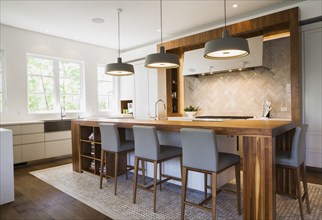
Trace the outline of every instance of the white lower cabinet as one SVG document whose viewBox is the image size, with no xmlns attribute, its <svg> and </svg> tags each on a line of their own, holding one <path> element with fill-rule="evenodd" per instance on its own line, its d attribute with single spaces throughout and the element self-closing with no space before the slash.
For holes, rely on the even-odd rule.
<svg viewBox="0 0 322 220">
<path fill-rule="evenodd" d="M 68 155 L 72 153 L 71 135 L 71 131 L 59 131 L 57 132 L 46 132 L 45 135 L 46 159 L 47 158 L 59 156 Z"/>
<path fill-rule="evenodd" d="M 45 158 L 45 143 L 43 142 L 39 143 L 37 143 L 25 144 L 21 146 L 22 150 L 22 162 L 33 161 L 33 160 L 37 160 Z"/>
<path fill-rule="evenodd" d="M 13 154 L 14 164 L 31 161 L 48 158 L 66 155 L 71 155 L 72 151 L 71 136 L 71 131 L 66 131 L 48 132 L 44 133 L 44 123 L 31 123 L 27 124 L 23 124 L 7 125 L 0 126 L 13 131 Z"/>
<path fill-rule="evenodd" d="M 67 140 L 62 140 L 46 142 L 45 144 L 46 152 L 46 158 L 55 157 L 64 155 L 68 155 L 72 153 L 71 143 L 71 139 L 65 139 Z"/>
</svg>

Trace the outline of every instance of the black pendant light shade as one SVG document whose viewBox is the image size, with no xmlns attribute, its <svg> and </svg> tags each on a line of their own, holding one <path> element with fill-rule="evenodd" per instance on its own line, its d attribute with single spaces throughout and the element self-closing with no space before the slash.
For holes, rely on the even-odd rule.
<svg viewBox="0 0 322 220">
<path fill-rule="evenodd" d="M 120 57 L 117 58 L 117 63 L 111 63 L 106 65 L 106 74 L 116 76 L 122 76 L 131 75 L 135 72 L 134 71 L 133 65 L 125 63 L 122 63 L 122 58 Z"/>
<path fill-rule="evenodd" d="M 166 53 L 165 50 L 164 46 L 162 46 L 162 33 L 163 35 L 162 28 L 162 0 L 160 0 L 160 12 L 161 40 L 161 44 L 159 53 L 156 53 L 148 55 L 145 58 L 145 67 L 148 68 L 158 68 L 167 69 L 178 68 L 180 65 L 179 56 L 175 54 L 170 53 Z"/>
<path fill-rule="evenodd" d="M 250 52 L 248 42 L 247 40 L 242 38 L 234 37 L 229 36 L 229 32 L 226 29 L 226 0 L 224 0 L 225 23 L 224 30 L 222 34 L 222 38 L 218 39 L 215 39 L 210 41 L 205 44 L 204 57 L 210 59 L 222 60 L 229 59 L 233 59 L 242 57 L 247 56 Z"/>
<path fill-rule="evenodd" d="M 205 44 L 204 57 L 210 59 L 231 59 L 238 58 L 246 56 L 250 53 L 249 48 L 248 42 L 246 39 L 235 37 L 231 37 L 230 38 L 228 30 L 224 30 L 221 39 L 215 39 L 210 41 Z"/>
<path fill-rule="evenodd" d="M 180 66 L 179 57 L 178 55 L 170 53 L 165 53 L 165 48 L 162 46 L 160 46 L 160 52 L 158 53 L 151 54 L 145 57 L 145 67 L 150 68 L 163 68 L 168 69 L 173 68 L 177 68 Z"/>
<path fill-rule="evenodd" d="M 123 76 L 130 75 L 134 74 L 134 69 L 133 65 L 125 63 L 122 63 L 122 59 L 120 56 L 120 17 L 119 15 L 122 10 L 121 9 L 117 9 L 118 17 L 118 54 L 117 63 L 111 63 L 106 65 L 105 73 L 108 75 L 119 76 Z"/>
</svg>

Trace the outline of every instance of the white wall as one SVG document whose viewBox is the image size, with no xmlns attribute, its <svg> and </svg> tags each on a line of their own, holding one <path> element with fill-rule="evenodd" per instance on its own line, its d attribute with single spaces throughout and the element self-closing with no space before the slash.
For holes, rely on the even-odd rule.
<svg viewBox="0 0 322 220">
<path fill-rule="evenodd" d="M 1 47 L 4 51 L 5 55 L 6 94 L 7 104 L 4 111 L 1 115 L 1 122 L 8 121 L 21 121 L 42 119 L 49 118 L 60 118 L 60 113 L 54 114 L 29 114 L 27 107 L 27 83 L 26 60 L 26 53 L 31 53 L 75 60 L 83 61 L 85 65 L 86 110 L 86 113 L 71 114 L 67 114 L 67 117 L 74 117 L 78 115 L 84 116 L 93 115 L 105 115 L 108 113 L 99 113 L 97 106 L 97 64 L 104 64 L 116 61 L 117 52 L 114 50 L 70 40 L 37 33 L 4 25 L 1 25 Z"/>
</svg>

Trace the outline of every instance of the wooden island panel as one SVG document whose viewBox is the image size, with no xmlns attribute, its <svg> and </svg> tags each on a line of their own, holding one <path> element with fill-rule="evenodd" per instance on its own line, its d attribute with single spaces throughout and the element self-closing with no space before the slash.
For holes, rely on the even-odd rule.
<svg viewBox="0 0 322 220">
<path fill-rule="evenodd" d="M 117 127 L 122 128 L 132 128 L 133 125 L 146 125 L 155 126 L 158 130 L 178 132 L 182 128 L 205 128 L 214 130 L 218 134 L 243 136 L 243 170 L 244 176 L 243 180 L 244 204 L 244 219 L 276 219 L 276 190 L 275 183 L 276 179 L 275 160 L 275 154 L 276 148 L 284 148 L 288 144 L 292 137 L 292 133 L 297 124 L 292 122 L 286 121 L 256 120 L 229 120 L 221 122 L 206 122 L 184 121 L 150 120 L 120 119 L 102 119 L 80 119 L 72 121 L 73 153 L 73 167 L 74 171 L 81 171 L 79 163 L 79 144 L 80 126 L 89 126 L 98 127 L 99 123 L 104 122 L 116 123 Z"/>
</svg>

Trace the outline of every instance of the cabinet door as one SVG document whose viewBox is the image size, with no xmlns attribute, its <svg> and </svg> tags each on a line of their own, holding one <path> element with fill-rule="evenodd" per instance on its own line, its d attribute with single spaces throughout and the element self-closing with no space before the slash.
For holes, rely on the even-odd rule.
<svg viewBox="0 0 322 220">
<path fill-rule="evenodd" d="M 21 127 L 21 133 L 24 134 L 41 133 L 45 132 L 44 131 L 44 124 L 42 123 L 38 123 L 40 124 L 22 124 Z"/>
<path fill-rule="evenodd" d="M 41 143 L 37 143 L 21 145 L 22 149 L 22 162 L 30 161 L 35 160 L 41 159 L 45 158 L 45 143 L 43 142 Z"/>
<path fill-rule="evenodd" d="M 71 131 L 62 131 L 58 132 L 46 132 L 45 135 L 45 141 L 64 140 L 62 139 L 71 139 Z"/>
<path fill-rule="evenodd" d="M 14 164 L 19 163 L 23 162 L 22 161 L 22 152 L 21 145 L 16 145 L 18 146 L 13 146 L 13 154 Z"/>
<path fill-rule="evenodd" d="M 33 134 L 21 135 L 21 143 L 24 144 L 33 143 L 44 142 L 44 133 L 36 133 L 38 134 Z"/>
<path fill-rule="evenodd" d="M 13 135 L 17 135 L 21 134 L 21 126 L 19 125 L 7 125 L 3 126 L 0 126 L 6 129 L 12 130 L 13 131 Z"/>
<path fill-rule="evenodd" d="M 122 76 L 124 77 L 120 77 L 120 100 L 133 100 L 134 96 L 134 77 L 132 76 Z"/>
<path fill-rule="evenodd" d="M 304 123 L 308 124 L 308 128 L 306 140 L 306 164 L 309 166 L 318 167 L 322 168 L 322 97 L 322 64 L 321 62 L 322 58 L 321 54 L 322 48 L 321 44 L 322 34 L 322 22 L 318 22 L 313 24 L 304 26 L 302 28 L 302 41 L 303 49 L 302 47 L 303 57 L 303 77 L 304 81 L 303 88 L 304 88 L 303 93 L 304 100 L 303 101 Z"/>
<path fill-rule="evenodd" d="M 46 142 L 45 144 L 46 154 L 46 158 L 55 157 L 57 156 L 68 155 L 72 153 L 71 139 L 66 139 L 68 140 L 63 140 Z"/>
</svg>

